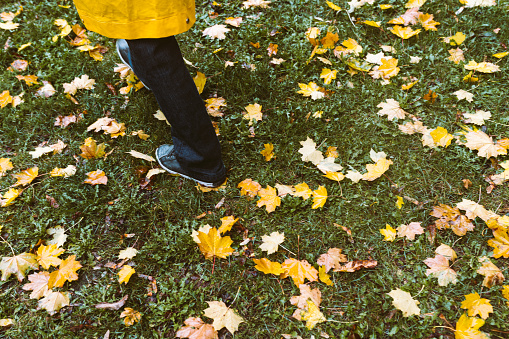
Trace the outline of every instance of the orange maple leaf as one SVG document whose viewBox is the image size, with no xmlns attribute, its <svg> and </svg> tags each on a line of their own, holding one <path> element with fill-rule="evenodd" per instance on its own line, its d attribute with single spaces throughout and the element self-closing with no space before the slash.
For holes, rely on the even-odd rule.
<svg viewBox="0 0 509 339">
<path fill-rule="evenodd" d="M 286 271 L 286 272 L 293 280 L 296 286 L 299 286 L 304 283 L 305 279 L 307 279 L 310 281 L 317 281 L 318 277 L 318 271 L 305 260 L 300 261 L 293 258 L 287 258 L 282 265 L 282 269 Z"/>
<path fill-rule="evenodd" d="M 75 272 L 82 267 L 79 261 L 75 261 L 75 255 L 71 255 L 66 259 L 61 262 L 58 270 L 51 273 L 48 283 L 48 288 L 58 287 L 62 287 L 66 281 L 73 281 L 78 279 L 78 274 Z"/>
<path fill-rule="evenodd" d="M 277 195 L 277 193 L 276 189 L 268 185 L 266 189 L 261 189 L 258 193 L 258 194 L 261 198 L 257 203 L 257 207 L 261 207 L 265 205 L 266 207 L 267 212 L 270 213 L 274 211 L 277 206 L 280 206 L 281 202 L 281 198 Z"/>
</svg>

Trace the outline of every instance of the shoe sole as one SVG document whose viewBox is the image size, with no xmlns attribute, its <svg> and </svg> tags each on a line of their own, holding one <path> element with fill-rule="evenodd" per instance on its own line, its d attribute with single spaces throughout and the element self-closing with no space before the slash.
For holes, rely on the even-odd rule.
<svg viewBox="0 0 509 339">
<path fill-rule="evenodd" d="M 221 185 L 224 181 L 219 184 L 201 181 L 181 173 L 171 170 L 163 165 L 159 160 L 159 159 L 156 155 L 157 160 L 159 164 L 163 169 L 171 174 L 180 176 L 194 181 L 202 186 L 209 188 L 216 188 L 221 186 Z"/>
<path fill-rule="evenodd" d="M 120 52 L 117 43 L 116 46 L 116 50 L 117 54 L 123 63 L 134 73 L 134 71 L 127 61 L 123 59 L 123 58 Z M 150 88 L 147 86 L 140 80 L 140 81 L 146 89 L 150 91 Z"/>
</svg>

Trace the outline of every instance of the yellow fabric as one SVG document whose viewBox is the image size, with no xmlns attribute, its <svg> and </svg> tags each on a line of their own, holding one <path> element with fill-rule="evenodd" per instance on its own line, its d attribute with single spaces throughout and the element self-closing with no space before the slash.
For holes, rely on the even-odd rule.
<svg viewBox="0 0 509 339">
<path fill-rule="evenodd" d="M 186 31 L 191 28 L 195 21 L 195 4 L 194 0 L 74 0 L 75 5 L 82 20 L 87 29 L 93 31 L 110 38 L 123 39 L 158 38 L 175 35 Z"/>
</svg>

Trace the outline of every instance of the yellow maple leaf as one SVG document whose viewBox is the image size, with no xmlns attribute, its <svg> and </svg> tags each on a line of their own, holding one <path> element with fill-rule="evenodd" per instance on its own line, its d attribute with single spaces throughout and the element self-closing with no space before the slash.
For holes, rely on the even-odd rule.
<svg viewBox="0 0 509 339">
<path fill-rule="evenodd" d="M 384 236 L 384 241 L 389 241 L 391 242 L 395 240 L 396 238 L 396 233 L 397 235 L 396 229 L 392 228 L 389 224 L 386 224 L 386 228 L 384 229 L 379 229 L 380 233 Z"/>
<path fill-rule="evenodd" d="M 398 288 L 393 290 L 387 294 L 393 298 L 393 302 L 392 302 L 395 307 L 403 312 L 403 317 L 408 317 L 412 315 L 420 315 L 420 310 L 418 306 L 419 301 L 413 299 L 410 293 L 401 290 Z"/>
<path fill-rule="evenodd" d="M 231 230 L 232 226 L 240 219 L 233 216 L 227 216 L 222 218 L 221 219 L 222 224 L 219 228 L 218 231 L 222 234 L 226 232 Z"/>
<path fill-rule="evenodd" d="M 253 198 L 257 195 L 259 190 L 261 189 L 261 185 L 257 182 L 249 178 L 247 178 L 238 184 L 237 188 L 241 188 L 241 190 L 240 194 L 243 195 L 247 195 L 252 198 Z"/>
<path fill-rule="evenodd" d="M 474 317 L 469 317 L 465 314 L 462 315 L 456 324 L 455 337 L 457 339 L 489 339 L 489 336 L 479 330 L 480 327 L 484 325 L 485 321 L 481 319 Z"/>
<path fill-rule="evenodd" d="M 323 176 L 327 178 L 338 182 L 343 180 L 346 177 L 340 172 L 329 172 L 329 171 L 324 175 Z"/>
<path fill-rule="evenodd" d="M 214 330 L 218 331 L 225 327 L 233 334 L 234 332 L 238 330 L 240 323 L 244 322 L 244 319 L 238 315 L 234 310 L 228 307 L 221 301 L 207 301 L 209 307 L 203 311 L 205 316 L 214 320 L 213 324 Z"/>
<path fill-rule="evenodd" d="M 329 49 L 333 49 L 335 44 L 339 39 L 338 35 L 337 33 L 327 32 L 326 36 L 323 38 L 320 41 L 323 47 L 324 48 Z"/>
<path fill-rule="evenodd" d="M 450 57 L 447 58 L 452 61 L 456 64 L 459 64 L 460 62 L 465 60 L 463 51 L 459 48 L 455 48 L 457 49 L 452 49 L 448 50 Z"/>
<path fill-rule="evenodd" d="M 32 167 L 14 175 L 12 176 L 18 180 L 13 186 L 14 187 L 21 185 L 25 186 L 31 183 L 38 175 L 38 167 Z"/>
<path fill-rule="evenodd" d="M 305 32 L 306 37 L 311 44 L 316 46 L 318 45 L 318 41 L 317 43 L 316 39 L 320 34 L 320 29 L 316 27 L 311 27 L 307 29 L 306 34 Z"/>
<path fill-rule="evenodd" d="M 390 78 L 395 76 L 399 73 L 400 69 L 397 65 L 398 63 L 398 59 L 392 58 L 388 60 L 382 57 L 381 61 L 382 65 L 378 67 L 378 71 L 382 72 L 383 76 L 387 78 Z"/>
<path fill-rule="evenodd" d="M 135 322 L 139 322 L 141 318 L 141 314 L 137 311 L 129 307 L 126 307 L 122 313 L 121 312 L 120 318 L 125 318 L 124 321 L 125 326 L 130 326 L 134 324 Z"/>
<path fill-rule="evenodd" d="M 302 320 L 306 320 L 306 326 L 309 330 L 313 329 L 316 324 L 327 321 L 323 314 L 319 310 L 319 308 L 315 305 L 313 301 L 309 300 L 307 300 L 308 310 L 304 311 L 301 312 L 301 318 Z"/>
<path fill-rule="evenodd" d="M 348 39 L 342 42 L 342 44 L 346 49 L 348 52 L 353 53 L 356 55 L 360 54 L 363 50 L 362 46 L 357 43 L 357 41 L 351 38 Z"/>
<path fill-rule="evenodd" d="M 39 267 L 36 255 L 28 253 L 22 253 L 18 255 L 11 257 L 3 257 L 0 263 L 0 269 L 2 272 L 1 280 L 4 281 L 8 279 L 11 274 L 15 274 L 20 283 L 25 277 L 26 272 L 31 269 L 37 270 Z"/>
<path fill-rule="evenodd" d="M 380 4 L 380 8 L 383 10 L 389 9 L 393 7 L 392 5 L 388 4 Z"/>
<path fill-rule="evenodd" d="M 213 257 L 225 258 L 233 253 L 233 248 L 230 247 L 233 242 L 229 236 L 221 237 L 219 232 L 216 228 L 212 228 L 206 233 L 199 231 L 197 237 L 200 241 L 198 245 L 200 250 L 204 255 L 206 259 L 213 259 Z"/>
<path fill-rule="evenodd" d="M 412 88 L 419 80 L 418 80 L 411 82 L 401 86 L 401 89 L 404 90 L 408 90 Z"/>
<path fill-rule="evenodd" d="M 298 83 L 299 87 L 301 88 L 297 93 L 301 94 L 306 97 L 311 97 L 311 99 L 316 100 L 324 97 L 325 96 L 324 89 L 320 87 L 315 83 L 313 82 L 309 82 L 309 84 Z"/>
<path fill-rule="evenodd" d="M 478 77 L 474 77 L 473 75 L 473 71 L 470 71 L 463 79 L 464 82 L 476 82 L 480 79 Z"/>
<path fill-rule="evenodd" d="M 277 276 L 285 272 L 280 263 L 271 261 L 266 258 L 261 258 L 263 259 L 253 259 L 256 265 L 255 268 L 256 269 L 266 274 L 273 274 Z"/>
<path fill-rule="evenodd" d="M 108 179 L 104 171 L 100 170 L 90 172 L 86 173 L 87 177 L 87 179 L 83 182 L 93 185 L 101 184 L 106 185 Z"/>
<path fill-rule="evenodd" d="M 378 178 L 384 174 L 389 168 L 389 166 L 394 163 L 389 159 L 383 158 L 381 158 L 374 164 L 367 164 L 366 167 L 368 172 L 364 174 L 363 174 L 362 178 L 363 180 L 372 181 Z"/>
<path fill-rule="evenodd" d="M 439 25 L 440 25 L 440 23 L 433 20 L 433 14 L 421 13 L 418 18 L 422 26 L 427 30 L 431 30 L 435 31 L 437 30 L 436 26 Z"/>
<path fill-rule="evenodd" d="M 413 8 L 417 7 L 417 8 L 422 6 L 426 1 L 427 0 L 410 0 L 405 4 L 405 8 Z"/>
<path fill-rule="evenodd" d="M 50 291 L 43 299 L 39 300 L 38 305 L 41 309 L 46 309 L 49 314 L 52 315 L 58 312 L 63 306 L 68 306 L 70 301 L 68 292 L 60 292 Z"/>
<path fill-rule="evenodd" d="M 261 121 L 262 119 L 262 114 L 261 109 L 262 111 L 262 106 L 257 103 L 253 104 L 251 104 L 245 107 L 246 112 L 244 115 L 244 119 L 250 120 L 249 121 L 249 125 L 253 125 L 253 120 L 257 121 Z"/>
<path fill-rule="evenodd" d="M 266 209 L 267 212 L 270 213 L 274 211 L 277 206 L 280 206 L 281 202 L 281 198 L 277 195 L 277 193 L 276 189 L 268 185 L 267 188 L 263 189 L 263 188 L 258 191 L 258 195 L 260 196 L 260 201 L 259 199 L 256 206 L 261 207 L 265 205 Z"/>
<path fill-rule="evenodd" d="M 325 84 L 330 84 L 332 80 L 336 79 L 337 71 L 338 70 L 332 70 L 325 68 L 323 68 L 319 78 L 323 78 Z"/>
<path fill-rule="evenodd" d="M 205 75 L 203 73 L 199 72 L 197 72 L 197 74 L 193 79 L 197 88 L 199 93 L 201 94 L 202 93 L 207 79 Z"/>
<path fill-rule="evenodd" d="M 379 28 L 381 23 L 381 21 L 375 22 L 376 21 L 366 20 L 364 21 L 363 22 L 363 23 L 370 26 Z"/>
<path fill-rule="evenodd" d="M 397 25 L 390 29 L 389 29 L 392 33 L 399 37 L 403 39 L 408 39 L 420 33 L 421 29 L 413 30 L 412 28 L 408 27 L 403 27 L 399 25 Z"/>
<path fill-rule="evenodd" d="M 17 75 L 16 78 L 21 81 L 25 81 L 25 83 L 29 86 L 31 86 L 38 83 L 37 81 L 38 77 L 34 75 L 23 76 L 21 75 Z"/>
<path fill-rule="evenodd" d="M 328 196 L 327 191 L 325 187 L 320 185 L 318 189 L 312 192 L 313 198 L 313 203 L 311 209 L 316 209 L 324 206 Z"/>
<path fill-rule="evenodd" d="M 0 205 L 1 207 L 5 207 L 11 205 L 17 197 L 21 194 L 22 190 L 14 189 L 15 188 L 11 188 L 3 195 L 3 199 L 0 199 Z"/>
<path fill-rule="evenodd" d="M 264 150 L 260 151 L 260 154 L 264 156 L 265 157 L 265 161 L 269 161 L 273 158 L 274 154 L 273 151 L 274 147 L 273 144 L 269 143 L 268 144 L 264 144 Z"/>
<path fill-rule="evenodd" d="M 499 53 L 493 54 L 493 57 L 499 58 L 499 59 L 504 57 L 508 55 L 509 55 L 509 52 L 501 52 Z"/>
<path fill-rule="evenodd" d="M 117 273 L 119 277 L 118 282 L 119 280 L 119 284 L 125 283 L 126 284 L 127 284 L 130 278 L 135 272 L 135 271 L 131 266 L 127 265 L 123 265 L 122 269 Z"/>
<path fill-rule="evenodd" d="M 293 280 L 293 281 L 297 287 L 304 283 L 305 279 L 307 279 L 312 282 L 313 281 L 317 281 L 318 277 L 318 271 L 305 260 L 300 261 L 293 258 L 287 258 L 282 265 L 282 267 L 285 271 Z"/>
<path fill-rule="evenodd" d="M 86 139 L 85 138 L 84 144 L 80 146 L 80 150 L 83 152 L 79 155 L 86 159 L 99 158 L 105 155 L 105 146 L 107 146 L 103 143 L 97 145 L 96 141 L 92 138 L 90 137 Z"/>
<path fill-rule="evenodd" d="M 397 196 L 397 200 L 395 204 L 398 209 L 401 209 L 404 204 L 403 198 L 401 196 Z"/>
<path fill-rule="evenodd" d="M 509 236 L 507 230 L 498 229 L 493 232 L 494 239 L 488 240 L 488 245 L 494 248 L 493 252 L 493 256 L 496 258 L 502 257 L 509 258 Z"/>
<path fill-rule="evenodd" d="M 489 313 L 493 313 L 493 308 L 490 303 L 489 299 L 481 298 L 477 292 L 463 296 L 466 298 L 461 304 L 461 308 L 467 309 L 467 314 L 472 317 L 478 315 L 483 319 L 487 319 L 489 317 Z"/>
<path fill-rule="evenodd" d="M 505 285 L 507 286 L 503 286 L 502 293 L 503 297 L 508 300 L 507 305 L 508 303 L 508 307 L 509 305 L 509 285 Z"/>
<path fill-rule="evenodd" d="M 13 169 L 13 165 L 10 158 L 0 158 L 0 177 L 4 176 L 6 171 Z"/>
<path fill-rule="evenodd" d="M 58 266 L 63 261 L 57 257 L 65 251 L 65 250 L 61 248 L 57 248 L 56 243 L 48 246 L 41 245 L 38 249 L 37 252 L 37 261 L 44 269 L 48 269 L 52 266 Z"/>
<path fill-rule="evenodd" d="M 455 45 L 459 45 L 463 43 L 466 38 L 466 35 L 461 32 L 457 32 L 455 35 L 448 37 L 443 37 L 441 38 L 445 41 L 443 42 L 449 43 L 454 46 Z"/>
<path fill-rule="evenodd" d="M 62 287 L 66 281 L 73 281 L 78 279 L 78 274 L 75 272 L 82 267 L 79 261 L 75 261 L 75 255 L 71 255 L 66 259 L 61 262 L 58 270 L 52 272 L 49 279 L 48 284 L 48 288 L 58 287 Z"/>
<path fill-rule="evenodd" d="M 492 63 L 486 62 L 484 62 L 478 63 L 473 60 L 471 60 L 471 61 L 463 67 L 468 70 L 478 71 L 484 73 L 492 73 L 497 72 L 500 70 L 499 66 Z"/>
<path fill-rule="evenodd" d="M 294 196 L 298 197 L 302 197 L 305 201 L 306 200 L 312 195 L 312 191 L 309 187 L 307 183 L 303 183 L 295 185 L 295 191 Z"/>
<path fill-rule="evenodd" d="M 325 266 L 319 266 L 319 280 L 326 284 L 330 286 L 333 285 L 332 281 L 330 279 L 330 275 L 326 273 L 326 269 Z"/>
<path fill-rule="evenodd" d="M 340 11 L 341 9 L 340 7 L 329 1 L 326 1 L 327 5 L 332 9 L 336 11 Z"/>
<path fill-rule="evenodd" d="M 430 134 L 436 146 L 448 147 L 450 144 L 453 138 L 452 134 L 448 133 L 447 129 L 446 129 L 442 127 L 437 127 L 436 129 L 430 132 Z"/>
</svg>

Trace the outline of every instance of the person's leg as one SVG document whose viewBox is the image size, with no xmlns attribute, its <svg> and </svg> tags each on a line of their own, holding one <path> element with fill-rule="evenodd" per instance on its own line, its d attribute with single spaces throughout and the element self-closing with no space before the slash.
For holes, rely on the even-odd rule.
<svg viewBox="0 0 509 339">
<path fill-rule="evenodd" d="M 221 157 L 220 145 L 205 107 L 192 78 L 188 71 L 184 62 L 176 39 L 172 36 L 168 38 L 128 40 L 133 70 L 140 80 L 151 89 L 162 111 L 171 125 L 171 131 L 176 157 L 181 167 L 190 173 L 193 178 L 205 181 L 216 181 L 225 177 L 226 172 Z"/>
</svg>

